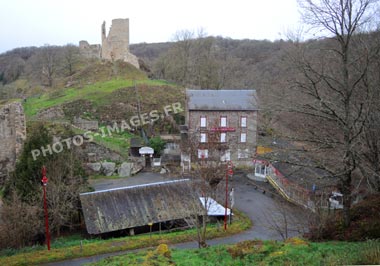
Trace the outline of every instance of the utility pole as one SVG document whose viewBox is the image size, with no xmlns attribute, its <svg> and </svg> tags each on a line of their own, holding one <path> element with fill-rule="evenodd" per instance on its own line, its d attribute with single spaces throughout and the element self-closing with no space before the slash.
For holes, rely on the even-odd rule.
<svg viewBox="0 0 380 266">
<path fill-rule="evenodd" d="M 232 176 L 233 174 L 233 170 L 232 168 L 233 166 L 231 161 L 229 161 L 227 162 L 226 171 L 226 187 L 225 194 L 226 192 L 225 199 L 225 208 L 224 225 L 224 230 L 227 230 L 227 218 L 228 200 L 228 176 Z"/>
<path fill-rule="evenodd" d="M 47 167 L 43 166 L 42 171 L 42 180 L 41 180 L 43 187 L 43 195 L 44 205 L 45 219 L 45 223 L 46 241 L 48 250 L 50 250 L 50 235 L 49 231 L 48 214 L 48 210 L 46 196 L 46 188 L 48 180 L 48 179 L 46 176 L 46 168 Z"/>
</svg>

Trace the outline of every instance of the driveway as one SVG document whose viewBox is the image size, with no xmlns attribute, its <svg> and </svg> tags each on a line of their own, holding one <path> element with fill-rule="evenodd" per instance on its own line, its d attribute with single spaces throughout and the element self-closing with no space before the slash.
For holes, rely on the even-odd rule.
<svg viewBox="0 0 380 266">
<path fill-rule="evenodd" d="M 261 189 L 256 189 L 254 184 L 242 173 L 234 175 L 232 180 L 228 183 L 235 189 L 235 207 L 246 214 L 253 221 L 253 227 L 239 234 L 223 238 L 212 239 L 206 242 L 210 245 L 227 244 L 231 244 L 246 240 L 258 239 L 267 240 L 282 240 L 281 236 L 275 228 L 284 226 L 283 219 L 286 212 L 287 225 L 290 237 L 299 235 L 298 231 L 301 221 L 305 221 L 303 209 L 288 203 L 284 203 L 280 204 L 280 198 L 272 196 L 267 188 L 265 195 Z M 174 178 L 161 175 L 156 173 L 144 172 L 133 177 L 120 179 L 101 179 L 93 180 L 89 183 L 97 190 L 102 190 L 120 187 L 150 183 L 173 180 Z M 51 266 L 68 266 L 81 265 L 88 263 L 95 262 L 104 258 L 129 253 L 134 251 L 124 251 L 116 253 L 103 254 L 87 258 L 81 258 L 53 263 L 45 264 Z M 185 243 L 171 245 L 171 248 L 187 249 L 188 248 L 198 248 L 197 242 L 187 242 Z"/>
</svg>

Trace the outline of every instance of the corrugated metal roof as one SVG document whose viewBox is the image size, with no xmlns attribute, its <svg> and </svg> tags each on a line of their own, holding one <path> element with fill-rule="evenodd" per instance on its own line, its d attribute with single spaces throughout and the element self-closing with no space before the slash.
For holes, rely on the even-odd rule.
<svg viewBox="0 0 380 266">
<path fill-rule="evenodd" d="M 256 90 L 186 90 L 186 95 L 188 103 L 188 109 L 191 110 L 252 110 L 258 110 L 258 106 Z"/>
<path fill-rule="evenodd" d="M 208 199 L 207 197 L 207 204 L 208 206 L 206 208 L 206 199 L 203 197 L 201 197 L 199 198 L 201 202 L 203 207 L 207 209 L 207 215 L 210 216 L 224 216 L 226 211 L 224 206 L 221 205 L 213 199 L 209 197 Z M 227 208 L 227 216 L 229 216 L 230 214 L 234 215 L 231 212 L 230 208 Z"/>
<path fill-rule="evenodd" d="M 146 225 L 150 223 L 156 223 L 185 218 L 189 215 L 191 211 L 201 211 L 201 204 L 188 179 L 148 184 L 93 192 L 80 194 L 80 198 L 87 230 L 91 234 L 97 234 L 114 231 Z"/>
</svg>

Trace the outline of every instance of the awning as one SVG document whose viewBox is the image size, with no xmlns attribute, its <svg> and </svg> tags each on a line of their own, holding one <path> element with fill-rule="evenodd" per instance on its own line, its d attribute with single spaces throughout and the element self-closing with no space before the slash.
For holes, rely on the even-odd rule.
<svg viewBox="0 0 380 266">
<path fill-rule="evenodd" d="M 139 149 L 139 154 L 141 155 L 150 154 L 154 154 L 154 149 L 150 147 L 143 147 Z"/>
<path fill-rule="evenodd" d="M 225 208 L 213 199 L 209 197 L 208 199 L 207 197 L 207 203 L 208 207 L 207 208 L 207 212 L 208 216 L 224 216 L 225 214 Z M 201 202 L 203 207 L 206 208 L 205 199 L 204 197 L 201 197 L 199 198 Z M 227 215 L 229 216 L 231 212 L 229 208 L 227 208 Z"/>
</svg>

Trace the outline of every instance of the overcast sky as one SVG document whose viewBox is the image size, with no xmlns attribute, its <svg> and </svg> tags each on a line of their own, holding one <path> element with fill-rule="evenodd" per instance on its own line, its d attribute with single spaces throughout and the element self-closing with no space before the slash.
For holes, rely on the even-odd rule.
<svg viewBox="0 0 380 266">
<path fill-rule="evenodd" d="M 235 39 L 264 39 L 273 40 L 284 38 L 284 33 L 297 27 L 300 17 L 296 0 L 193 0 L 189 1 L 169 0 L 64 0 L 2 0 L 0 7 L 0 53 L 19 47 L 32 46 L 41 46 L 45 44 L 55 45 L 76 44 L 81 40 L 86 40 L 93 44 L 100 43 L 100 29 L 102 22 L 106 20 L 106 28 L 109 29 L 112 19 L 119 18 L 130 18 L 130 43 L 146 43 L 171 41 L 175 32 L 183 29 L 196 30 L 202 27 L 208 35 L 228 37 Z"/>
</svg>

